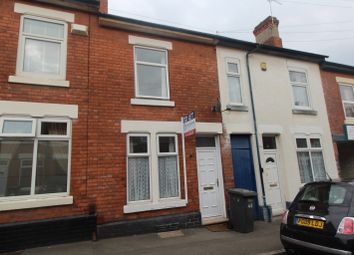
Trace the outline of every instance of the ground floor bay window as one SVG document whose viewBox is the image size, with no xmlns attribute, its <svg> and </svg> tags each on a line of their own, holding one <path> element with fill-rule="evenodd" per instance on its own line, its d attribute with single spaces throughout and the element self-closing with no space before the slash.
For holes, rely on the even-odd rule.
<svg viewBox="0 0 354 255">
<path fill-rule="evenodd" d="M 300 173 L 301 183 L 306 183 L 314 181 L 319 181 L 327 179 L 323 154 L 321 142 L 320 138 L 314 137 L 298 137 L 296 139 L 297 155 Z"/>
<path fill-rule="evenodd" d="M 181 205 L 180 181 L 180 174 L 178 154 L 178 140 L 176 134 L 128 134 L 127 139 L 127 206 L 125 206 L 125 212 L 130 212 L 159 209 L 168 208 Z"/>
<path fill-rule="evenodd" d="M 45 196 L 67 195 L 69 191 L 70 140 L 70 120 L 57 119 L 11 118 L 2 117 L 0 120 L 0 201 L 6 201 L 37 198 Z"/>
</svg>

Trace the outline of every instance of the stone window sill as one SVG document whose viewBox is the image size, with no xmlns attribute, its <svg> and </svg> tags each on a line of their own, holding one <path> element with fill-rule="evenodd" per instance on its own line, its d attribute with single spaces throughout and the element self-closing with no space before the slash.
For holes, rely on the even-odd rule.
<svg viewBox="0 0 354 255">
<path fill-rule="evenodd" d="M 73 204 L 73 197 L 71 196 L 54 196 L 50 197 L 32 198 L 31 198 L 20 200 L 21 199 L 7 200 L 0 200 L 0 211 L 5 211 L 16 210 L 33 208 L 46 207 L 54 206 L 65 205 Z"/>
<path fill-rule="evenodd" d="M 8 81 L 8 82 L 13 83 L 17 83 L 34 85 L 45 86 L 64 87 L 68 87 L 70 86 L 70 82 L 65 80 L 58 80 L 46 79 L 35 77 L 14 76 L 9 76 Z"/>
<path fill-rule="evenodd" d="M 144 203 L 138 204 L 140 203 L 125 205 L 123 209 L 126 214 L 130 213 L 147 211 L 158 210 L 173 208 L 184 207 L 188 204 L 185 200 L 177 199 L 179 200 L 165 201 L 157 203 Z"/>
<path fill-rule="evenodd" d="M 309 109 L 294 109 L 292 110 L 293 114 L 306 115 L 310 115 L 315 116 L 319 113 L 315 110 Z"/>
<path fill-rule="evenodd" d="M 354 125 L 354 118 L 346 118 L 345 120 L 345 124 Z"/>
<path fill-rule="evenodd" d="M 148 99 L 132 98 L 131 101 L 131 105 L 135 105 L 150 106 L 170 107 L 175 107 L 175 102 L 173 101 L 160 100 L 152 99 Z"/>
<path fill-rule="evenodd" d="M 227 105 L 226 108 L 226 110 L 233 111 L 248 112 L 248 107 L 244 105 Z"/>
</svg>

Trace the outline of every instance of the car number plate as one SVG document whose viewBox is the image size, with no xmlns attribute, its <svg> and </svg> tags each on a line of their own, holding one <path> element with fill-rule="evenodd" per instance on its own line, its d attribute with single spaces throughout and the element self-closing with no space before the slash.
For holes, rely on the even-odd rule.
<svg viewBox="0 0 354 255">
<path fill-rule="evenodd" d="M 324 221 L 317 220 L 311 219 L 301 218 L 297 218 L 296 220 L 296 224 L 300 226 L 311 227 L 309 228 L 323 229 L 324 227 Z"/>
</svg>

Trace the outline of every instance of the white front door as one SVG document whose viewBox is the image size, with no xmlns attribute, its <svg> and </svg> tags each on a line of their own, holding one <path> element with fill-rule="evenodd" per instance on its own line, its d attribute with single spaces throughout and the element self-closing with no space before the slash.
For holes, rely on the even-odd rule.
<svg viewBox="0 0 354 255">
<path fill-rule="evenodd" d="M 220 154 L 215 142 L 215 137 L 197 137 L 197 159 L 198 173 L 199 193 L 200 207 L 203 224 L 211 223 L 225 219 L 224 206 L 224 194 L 222 180 L 221 167 Z M 206 141 L 211 138 L 213 140 Z"/>
<path fill-rule="evenodd" d="M 284 208 L 282 198 L 278 172 L 277 151 L 264 151 L 264 177 L 265 175 L 264 182 L 266 194 L 266 199 L 267 205 L 270 205 L 272 207 L 273 215 L 278 215 L 284 212 Z"/>
</svg>

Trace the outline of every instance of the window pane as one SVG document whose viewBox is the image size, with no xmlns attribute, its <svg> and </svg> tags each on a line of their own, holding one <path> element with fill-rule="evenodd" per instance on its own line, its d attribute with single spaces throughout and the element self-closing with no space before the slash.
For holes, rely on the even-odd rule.
<svg viewBox="0 0 354 255">
<path fill-rule="evenodd" d="M 215 138 L 213 137 L 197 137 L 196 140 L 196 146 L 199 147 L 215 147 Z"/>
<path fill-rule="evenodd" d="M 64 38 L 64 25 L 60 24 L 43 21 L 26 18 L 24 20 L 23 32 L 34 35 L 47 36 L 53 37 L 61 39 Z"/>
<path fill-rule="evenodd" d="M 294 100 L 295 106 L 303 106 L 308 107 L 309 105 L 308 97 L 307 92 L 307 88 L 302 86 L 293 86 Z"/>
<path fill-rule="evenodd" d="M 2 133 L 3 132 L 5 134 L 31 134 L 32 132 L 32 121 L 13 120 L 4 120 Z"/>
<path fill-rule="evenodd" d="M 263 136 L 263 149 L 276 149 L 276 140 L 274 136 Z"/>
<path fill-rule="evenodd" d="M 236 63 L 232 63 L 228 62 L 227 64 L 228 66 L 228 72 L 231 73 L 239 73 L 238 66 L 238 64 Z"/>
<path fill-rule="evenodd" d="M 317 184 L 312 184 L 311 186 L 307 186 L 304 191 L 303 195 L 301 196 L 299 201 L 302 202 L 314 201 L 317 204 L 322 207 L 325 207 L 329 205 L 348 205 L 350 201 L 351 197 L 351 190 L 346 187 L 335 184 L 325 183 L 319 183 Z"/>
<path fill-rule="evenodd" d="M 138 64 L 137 67 L 138 90 L 138 95 L 143 96 L 166 97 L 167 97 L 167 86 L 166 69 L 163 67 L 158 67 Z"/>
<path fill-rule="evenodd" d="M 35 194 L 41 194 L 52 193 L 67 192 L 68 166 L 68 141 L 38 141 L 38 151 L 36 173 L 36 179 Z"/>
<path fill-rule="evenodd" d="M 63 136 L 67 135 L 67 123 L 53 122 L 42 122 L 41 125 L 41 135 L 63 135 Z"/>
<path fill-rule="evenodd" d="M 351 103 L 344 103 L 345 113 L 346 117 L 354 117 L 354 102 L 353 104 Z"/>
<path fill-rule="evenodd" d="M 315 181 L 326 180 L 326 175 L 324 162 L 322 153 L 321 151 L 319 152 L 311 152 L 312 162 L 314 175 L 314 179 Z"/>
<path fill-rule="evenodd" d="M 316 138 L 312 138 L 310 139 L 311 147 L 314 148 L 321 148 L 321 144 L 320 139 Z"/>
<path fill-rule="evenodd" d="M 54 75 L 60 74 L 60 65 L 61 45 L 60 43 L 45 41 L 30 39 L 26 39 L 25 43 L 24 56 L 24 62 L 23 71 L 27 72 L 42 73 Z"/>
<path fill-rule="evenodd" d="M 149 166 L 149 161 L 148 157 L 139 157 L 135 158 L 131 157 L 128 160 L 128 200 L 131 201 L 147 200 L 150 199 Z"/>
<path fill-rule="evenodd" d="M 354 91 L 352 86 L 345 86 L 341 85 L 340 88 L 341 96 L 343 101 L 350 101 L 354 102 Z"/>
<path fill-rule="evenodd" d="M 140 48 L 136 48 L 135 51 L 136 55 L 136 59 L 139 61 L 148 62 L 158 64 L 166 64 L 166 52 L 148 49 Z"/>
<path fill-rule="evenodd" d="M 177 156 L 169 156 L 167 157 L 159 157 L 159 184 L 160 198 L 177 197 L 179 194 L 179 188 L 177 162 Z"/>
<path fill-rule="evenodd" d="M 240 82 L 240 78 L 238 77 L 228 76 L 229 92 L 230 102 L 235 103 L 242 103 L 241 89 Z"/>
<path fill-rule="evenodd" d="M 301 182 L 304 183 L 305 183 L 313 181 L 313 175 L 311 169 L 311 163 L 310 159 L 309 152 L 297 152 L 298 161 L 300 173 Z"/>
<path fill-rule="evenodd" d="M 344 187 L 336 185 L 331 185 L 331 186 L 329 194 L 328 203 L 331 204 L 335 205 L 344 204 L 347 192 L 347 189 Z"/>
<path fill-rule="evenodd" d="M 145 136 L 131 136 L 133 137 L 129 137 L 129 152 L 132 153 L 146 153 L 148 152 L 147 137 Z"/>
<path fill-rule="evenodd" d="M 297 148 L 307 148 L 307 140 L 304 138 L 300 138 L 296 139 Z"/>
<path fill-rule="evenodd" d="M 32 165 L 33 153 L 33 149 L 34 141 L 11 141 L 7 140 L 5 141 L 0 141 L 0 197 L 11 196 L 30 195 L 31 185 Z"/>
<path fill-rule="evenodd" d="M 289 71 L 290 78 L 291 82 L 296 82 L 307 83 L 306 73 L 305 72 Z"/>
<path fill-rule="evenodd" d="M 159 137 L 159 149 L 161 153 L 171 153 L 176 152 L 175 139 L 175 137 Z"/>
</svg>

